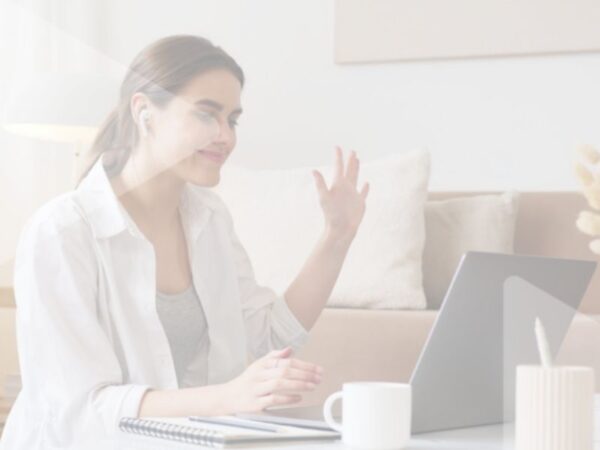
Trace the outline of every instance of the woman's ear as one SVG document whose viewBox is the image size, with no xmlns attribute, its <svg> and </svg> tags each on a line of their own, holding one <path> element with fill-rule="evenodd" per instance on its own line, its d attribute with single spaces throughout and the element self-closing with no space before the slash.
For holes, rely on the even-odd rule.
<svg viewBox="0 0 600 450">
<path fill-rule="evenodd" d="M 141 131 L 142 136 L 144 136 L 144 137 L 148 135 L 148 123 L 150 118 L 150 114 L 147 108 L 144 108 L 141 112 L 139 116 L 139 123 Z"/>
<path fill-rule="evenodd" d="M 143 110 L 148 110 L 150 105 L 149 100 L 145 94 L 139 92 L 134 94 L 131 98 L 130 103 L 130 110 L 132 117 L 133 121 L 138 125 L 140 125 L 139 119 L 141 114 Z"/>
<path fill-rule="evenodd" d="M 150 106 L 148 98 L 144 94 L 140 93 L 137 93 L 132 96 L 130 103 L 130 110 L 132 115 L 132 119 L 139 128 L 140 134 L 143 136 L 147 136 L 149 129 L 150 111 L 149 106 Z"/>
</svg>

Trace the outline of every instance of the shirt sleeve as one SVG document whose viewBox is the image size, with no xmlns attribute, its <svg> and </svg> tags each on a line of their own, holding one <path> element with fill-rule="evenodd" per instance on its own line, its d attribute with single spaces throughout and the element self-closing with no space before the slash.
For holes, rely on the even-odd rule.
<svg viewBox="0 0 600 450">
<path fill-rule="evenodd" d="M 280 349 L 290 345 L 296 352 L 302 347 L 310 335 L 290 309 L 283 295 L 275 293 L 271 288 L 258 285 L 256 281 L 252 265 L 247 253 L 236 234 L 231 216 L 228 210 L 224 207 L 227 219 L 241 296 L 242 307 L 248 342 L 249 350 L 254 357 L 258 358 L 275 349 Z"/>
<path fill-rule="evenodd" d="M 91 231 L 82 223 L 67 227 L 57 227 L 51 220 L 42 221 L 37 220 L 24 231 L 17 250 L 14 287 L 17 306 L 17 331 L 19 356 L 26 401 L 33 403 L 28 407 L 40 411 L 43 416 L 43 434 L 52 448 L 76 446 L 78 437 L 111 436 L 118 428 L 118 420 L 124 416 L 137 416 L 142 396 L 150 386 L 124 383 L 122 370 L 111 342 L 109 334 L 101 324 L 98 301 L 98 267 L 94 252 Z"/>
</svg>

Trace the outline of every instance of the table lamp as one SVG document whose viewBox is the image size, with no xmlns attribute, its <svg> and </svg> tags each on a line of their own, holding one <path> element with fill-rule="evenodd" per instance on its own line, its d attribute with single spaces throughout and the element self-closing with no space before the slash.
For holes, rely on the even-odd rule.
<svg viewBox="0 0 600 450">
<path fill-rule="evenodd" d="M 11 88 L 2 123 L 4 130 L 23 136 L 52 142 L 72 144 L 76 158 L 73 167 L 73 179 L 77 176 L 78 158 L 84 146 L 91 143 L 100 125 L 116 103 L 118 89 L 115 81 L 95 74 L 47 72 L 28 77 Z"/>
</svg>

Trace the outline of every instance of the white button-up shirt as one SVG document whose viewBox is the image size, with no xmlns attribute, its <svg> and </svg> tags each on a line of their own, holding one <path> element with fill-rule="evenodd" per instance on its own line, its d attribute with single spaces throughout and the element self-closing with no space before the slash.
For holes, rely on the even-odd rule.
<svg viewBox="0 0 600 450">
<path fill-rule="evenodd" d="M 42 206 L 23 230 L 17 251 L 14 284 L 17 307 L 17 340 L 23 387 L 8 418 L 0 447 L 5 450 L 77 447 L 79 441 L 114 434 L 120 417 L 137 415 L 143 394 L 148 388 L 173 389 L 178 387 L 169 344 L 156 311 L 156 266 L 154 248 L 139 230 L 118 200 L 110 184 L 100 158 L 76 190 L 62 195 Z M 250 360 L 287 345 L 297 349 L 307 340 L 308 333 L 290 310 L 282 296 L 256 284 L 250 261 L 235 234 L 230 214 L 220 198 L 209 189 L 187 184 L 182 194 L 180 212 L 188 246 L 193 282 L 205 312 L 210 342 L 208 361 L 208 384 L 223 383 L 242 373 Z"/>
</svg>

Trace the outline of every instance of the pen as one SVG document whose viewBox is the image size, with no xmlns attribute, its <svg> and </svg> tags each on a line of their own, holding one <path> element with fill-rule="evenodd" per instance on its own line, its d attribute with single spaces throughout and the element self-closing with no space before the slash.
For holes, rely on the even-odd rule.
<svg viewBox="0 0 600 450">
<path fill-rule="evenodd" d="M 538 316 L 535 321 L 535 333 L 537 342 L 538 350 L 543 367 L 548 368 L 552 366 L 552 358 L 545 330 L 541 321 Z"/>
<path fill-rule="evenodd" d="M 275 433 L 280 431 L 280 427 L 254 421 L 232 417 L 221 418 L 213 417 L 190 416 L 189 419 L 196 422 L 199 422 L 237 427 L 251 429 L 261 431 L 275 432 Z"/>
</svg>

